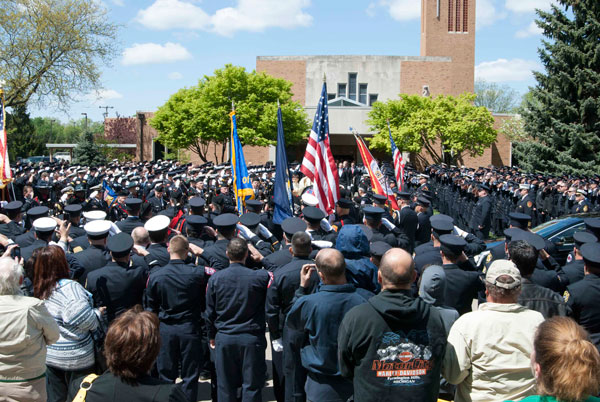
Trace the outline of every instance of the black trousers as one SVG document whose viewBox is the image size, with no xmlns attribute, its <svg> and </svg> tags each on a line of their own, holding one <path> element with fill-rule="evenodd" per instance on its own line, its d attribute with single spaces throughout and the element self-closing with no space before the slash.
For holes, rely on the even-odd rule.
<svg viewBox="0 0 600 402">
<path fill-rule="evenodd" d="M 283 370 L 285 377 L 285 402 L 304 402 L 306 399 L 305 386 L 307 375 L 306 369 L 302 366 L 300 350 L 297 346 L 302 343 L 305 336 L 303 332 L 299 332 L 291 330 L 286 326 L 283 331 Z"/>
<path fill-rule="evenodd" d="M 237 402 L 237 389 L 242 387 L 242 402 L 261 402 L 266 370 L 265 356 L 266 342 L 264 335 L 240 334 L 232 335 L 217 333 L 215 341 L 216 370 L 218 381 L 218 402 Z"/>
<path fill-rule="evenodd" d="M 48 366 L 47 365 L 46 380 L 48 402 L 63 402 L 67 401 L 69 388 L 72 382 L 76 380 L 82 380 L 85 376 L 94 372 L 94 366 L 80 370 L 68 371 Z"/>
<path fill-rule="evenodd" d="M 178 376 L 180 368 L 182 381 L 181 386 L 189 401 L 194 402 L 198 400 L 198 383 L 200 368 L 203 363 L 201 360 L 202 352 L 202 335 L 200 331 L 199 325 L 187 322 L 178 324 L 167 324 L 160 322 L 161 348 L 157 360 L 157 368 L 160 379 L 174 383 Z"/>
</svg>

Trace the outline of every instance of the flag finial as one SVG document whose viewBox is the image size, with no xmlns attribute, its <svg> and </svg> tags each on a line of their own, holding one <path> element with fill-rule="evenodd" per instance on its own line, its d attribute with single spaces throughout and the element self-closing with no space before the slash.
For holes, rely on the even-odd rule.
<svg viewBox="0 0 600 402">
<path fill-rule="evenodd" d="M 280 106 L 280 101 L 278 97 L 277 102 L 278 109 Z"/>
<path fill-rule="evenodd" d="M 232 103 L 232 111 L 235 111 L 235 107 L 233 99 L 231 105 Z"/>
<path fill-rule="evenodd" d="M 326 75 L 324 72 L 323 77 L 323 82 L 326 82 Z"/>
</svg>

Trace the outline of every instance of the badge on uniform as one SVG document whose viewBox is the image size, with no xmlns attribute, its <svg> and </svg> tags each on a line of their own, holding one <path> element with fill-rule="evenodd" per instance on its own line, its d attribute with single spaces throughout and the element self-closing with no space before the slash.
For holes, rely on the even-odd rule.
<svg viewBox="0 0 600 402">
<path fill-rule="evenodd" d="M 584 212 L 588 212 L 588 208 L 589 209 L 587 205 L 584 205 L 583 210 Z"/>
<path fill-rule="evenodd" d="M 533 205 L 532 201 L 528 201 L 527 204 L 527 205 L 530 209 Z"/>
<path fill-rule="evenodd" d="M 486 259 L 486 263 L 490 263 L 493 257 L 491 253 L 489 254 L 488 255 Z"/>
<path fill-rule="evenodd" d="M 567 302 L 568 302 L 570 296 L 570 292 L 569 294 L 568 290 L 566 290 L 563 295 L 564 301 Z"/>
</svg>

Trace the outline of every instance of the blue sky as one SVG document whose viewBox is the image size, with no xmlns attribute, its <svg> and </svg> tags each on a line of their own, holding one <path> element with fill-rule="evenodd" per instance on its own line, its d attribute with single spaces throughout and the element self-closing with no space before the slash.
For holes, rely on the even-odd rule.
<svg viewBox="0 0 600 402">
<path fill-rule="evenodd" d="M 86 112 L 91 120 L 101 121 L 103 111 L 100 106 L 113 106 L 108 115 L 131 116 L 138 110 L 153 111 L 180 88 L 197 84 L 198 79 L 229 63 L 254 69 L 257 55 L 349 54 L 400 55 L 418 55 L 420 34 L 420 0 L 115 0 L 102 0 L 112 21 L 123 25 L 119 35 L 122 52 L 109 67 L 103 67 L 102 89 L 99 93 L 81 94 L 79 102 L 72 104 L 67 114 L 49 109 L 31 109 L 32 116 L 51 116 L 64 121 L 81 118 L 81 113 Z M 541 69 L 537 52 L 542 37 L 533 23 L 536 8 L 548 9 L 552 0 L 477 0 L 476 77 L 508 85 L 523 94 L 534 82 L 530 70 Z"/>
</svg>

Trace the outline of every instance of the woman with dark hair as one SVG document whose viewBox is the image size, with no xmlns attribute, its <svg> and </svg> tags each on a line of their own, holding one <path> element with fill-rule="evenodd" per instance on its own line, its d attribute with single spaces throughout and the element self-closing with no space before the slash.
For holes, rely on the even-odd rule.
<svg viewBox="0 0 600 402">
<path fill-rule="evenodd" d="M 531 356 L 532 360 L 532 367 L 536 380 L 538 395 L 527 397 L 521 402 L 600 402 L 600 398 L 594 397 L 600 392 L 600 354 L 594 344 L 590 342 L 586 331 L 570 318 L 556 316 L 543 322 L 537 329 L 534 340 L 534 349 Z"/>
<path fill-rule="evenodd" d="M 92 381 L 91 386 L 85 396 L 85 402 L 147 402 L 154 401 L 187 402 L 186 396 L 177 384 L 162 381 L 152 377 L 148 374 L 158 355 L 160 348 L 159 320 L 155 314 L 141 309 L 138 305 L 133 308 L 121 314 L 109 327 L 105 340 L 105 354 L 108 367 L 108 371 Z M 82 381 L 76 381 L 71 385 L 69 401 L 73 399 L 79 391 Z"/>
<path fill-rule="evenodd" d="M 48 346 L 46 359 L 47 371 L 47 386 L 48 402 L 62 402 L 66 400 L 69 386 L 73 379 L 94 371 L 94 346 L 91 332 L 97 328 L 100 310 L 94 310 L 91 295 L 76 281 L 69 279 L 69 268 L 64 251 L 59 246 L 48 246 L 41 249 L 35 260 L 34 268 L 33 283 L 34 296 L 44 301 L 46 307 L 58 324 L 60 331 L 60 337 L 58 342 Z"/>
</svg>

